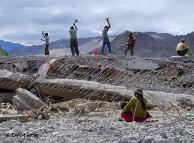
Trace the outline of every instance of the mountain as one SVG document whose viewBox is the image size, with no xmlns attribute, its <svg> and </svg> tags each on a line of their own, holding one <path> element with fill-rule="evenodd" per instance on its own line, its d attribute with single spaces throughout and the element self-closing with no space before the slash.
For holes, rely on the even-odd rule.
<svg viewBox="0 0 194 143">
<path fill-rule="evenodd" d="M 82 38 L 77 41 L 81 42 L 79 44 L 79 50 L 81 54 L 88 54 L 89 52 L 94 50 L 95 48 L 99 48 L 102 44 L 102 38 L 100 37 L 95 37 L 93 38 Z M 50 50 L 50 54 L 53 55 L 58 56 L 56 55 L 60 56 L 67 55 L 71 55 L 71 52 L 69 46 L 70 48 L 69 41 L 67 44 L 69 45 L 64 48 L 53 48 Z"/>
<path fill-rule="evenodd" d="M 186 35 L 176 35 L 176 36 L 166 33 L 147 32 L 141 33 L 143 32 L 135 32 L 133 33 L 134 35 L 136 40 L 135 51 L 135 55 L 142 57 L 170 57 L 168 56 L 176 55 L 176 53 L 175 49 L 178 42 L 183 38 L 185 39 L 187 43 L 189 43 L 191 49 L 194 49 L 194 32 L 190 33 Z M 127 38 L 130 32 L 129 31 L 125 31 L 117 36 L 112 42 L 111 45 L 112 43 L 113 54 L 117 54 L 124 55 L 124 50 L 127 48 L 121 44 L 127 43 Z"/>
<path fill-rule="evenodd" d="M 8 41 L 0 40 L 0 46 L 5 49 L 7 49 L 5 50 L 9 52 L 14 49 L 24 48 L 25 46 L 18 43 L 13 43 Z"/>
<path fill-rule="evenodd" d="M 135 32 L 133 33 L 136 39 L 135 51 L 135 55 L 142 57 L 168 57 L 173 55 L 177 55 L 175 49 L 178 42 L 183 38 L 185 39 L 187 43 L 189 43 L 191 49 L 194 49 L 194 32 L 190 33 L 186 35 L 174 35 L 166 33 L 146 32 Z M 92 51 L 97 48 L 101 49 L 100 48 L 102 45 L 102 38 L 100 37 L 91 37 L 87 38 L 82 38 L 78 39 L 79 45 L 79 49 L 81 54 L 86 54 Z M 126 48 L 126 46 L 121 45 L 127 43 L 127 39 L 130 32 L 131 31 L 126 31 L 118 35 L 110 37 L 110 39 L 112 47 L 113 54 L 115 54 L 124 55 L 124 51 Z M 60 56 L 64 55 L 68 55 L 71 54 L 70 48 L 70 43 L 69 39 L 63 39 L 52 42 L 50 45 L 50 51 L 51 55 L 56 55 L 54 56 L 60 55 Z M 32 46 L 26 46 L 28 47 L 14 49 L 10 51 L 10 54 L 15 56 L 28 55 L 39 55 L 44 53 L 44 45 L 34 45 Z"/>
<path fill-rule="evenodd" d="M 95 48 L 99 48 L 100 43 L 102 42 L 102 38 L 100 37 L 90 37 L 88 38 L 82 38 L 78 39 L 78 40 L 79 45 L 80 53 L 85 54 L 86 54 L 91 51 Z M 70 40 L 68 39 L 63 39 L 50 43 L 50 53 L 53 55 L 65 55 L 70 54 Z M 39 55 L 44 53 L 44 45 L 34 45 L 32 46 L 27 46 L 23 48 L 17 49 L 13 49 L 11 52 L 10 50 L 10 54 L 14 56 L 29 55 Z"/>
</svg>

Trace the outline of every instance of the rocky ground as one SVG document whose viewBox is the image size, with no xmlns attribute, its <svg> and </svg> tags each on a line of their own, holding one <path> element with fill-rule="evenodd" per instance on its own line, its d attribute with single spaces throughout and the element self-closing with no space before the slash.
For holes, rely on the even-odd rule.
<svg viewBox="0 0 194 143">
<path fill-rule="evenodd" d="M 194 120 L 191 113 L 189 115 L 187 110 L 180 107 L 178 109 L 179 112 L 176 111 L 177 108 L 172 108 L 165 111 L 165 114 L 160 108 L 155 108 L 149 111 L 153 118 L 143 123 L 136 123 L 138 122 L 128 123 L 123 121 L 119 121 L 120 108 L 119 107 L 119 102 L 112 103 L 103 101 L 92 101 L 80 99 L 75 99 L 70 101 L 55 103 L 50 111 L 52 117 L 48 120 L 34 120 L 27 122 L 22 123 L 15 120 L 4 122 L 0 124 L 0 138 L 2 142 L 11 143 L 27 142 L 32 143 L 49 143 L 53 142 L 62 143 L 89 143 L 94 142 L 105 143 L 103 142 L 112 143 L 167 143 L 192 143 L 194 140 Z M 6 110 L 10 112 L 9 114 L 14 114 L 13 109 L 11 110 Z M 193 109 L 189 111 L 192 113 Z"/>
<path fill-rule="evenodd" d="M 102 117 L 97 116 L 93 117 L 65 117 L 53 118 L 49 120 L 45 120 L 37 121 L 33 122 L 21 123 L 17 121 L 10 121 L 0 124 L 0 134 L 1 142 L 6 143 L 17 143 L 22 142 L 35 143 L 50 143 L 54 142 L 61 143 L 92 143 L 90 142 L 107 143 L 193 143 L 194 139 L 194 120 L 186 118 L 175 119 L 171 121 L 152 123 L 129 123 L 118 121 L 117 117 Z"/>
</svg>

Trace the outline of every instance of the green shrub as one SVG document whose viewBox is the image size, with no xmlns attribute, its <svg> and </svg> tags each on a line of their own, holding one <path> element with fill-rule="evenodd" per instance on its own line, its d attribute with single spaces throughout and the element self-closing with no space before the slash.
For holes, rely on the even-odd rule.
<svg viewBox="0 0 194 143">
<path fill-rule="evenodd" d="M 7 51 L 0 46 L 0 56 L 8 56 L 9 54 Z"/>
</svg>

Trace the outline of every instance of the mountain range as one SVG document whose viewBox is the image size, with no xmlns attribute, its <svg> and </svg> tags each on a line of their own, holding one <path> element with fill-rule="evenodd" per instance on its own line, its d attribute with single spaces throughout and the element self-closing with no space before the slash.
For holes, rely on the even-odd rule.
<svg viewBox="0 0 194 143">
<path fill-rule="evenodd" d="M 171 34 L 166 33 L 146 32 L 135 32 L 133 33 L 136 39 L 135 51 L 135 55 L 142 57 L 168 57 L 173 55 L 177 55 L 175 49 L 178 42 L 183 38 L 184 38 L 189 45 L 191 49 L 194 49 L 194 32 L 184 35 L 177 35 L 175 36 Z M 39 55 L 44 53 L 44 45 L 23 46 L 19 44 L 18 48 L 15 44 L 12 48 L 8 48 L 9 53 L 14 56 L 29 55 Z M 102 38 L 100 37 L 91 37 L 87 38 L 82 38 L 78 39 L 80 52 L 82 54 L 87 54 L 97 48 L 101 49 L 100 48 L 102 44 Z M 126 46 L 121 45 L 126 43 L 127 42 L 127 38 L 130 32 L 131 31 L 127 31 L 115 36 L 111 36 L 110 39 L 112 47 L 113 54 L 116 54 L 123 55 L 126 47 Z M 70 50 L 70 43 L 69 39 L 63 39 L 52 42 L 50 45 L 50 51 L 51 55 L 59 55 L 59 56 L 63 55 L 67 55 L 71 53 Z"/>
<path fill-rule="evenodd" d="M 5 49 L 6 49 L 6 51 L 10 52 L 11 50 L 20 48 L 24 48 L 25 46 L 21 44 L 17 43 L 10 42 L 8 41 L 0 40 L 0 46 Z"/>
<path fill-rule="evenodd" d="M 133 33 L 135 36 L 136 41 L 135 50 L 135 55 L 142 57 L 167 57 L 171 56 L 176 55 L 176 51 L 175 51 L 177 44 L 180 40 L 184 38 L 189 45 L 191 50 L 194 49 L 194 32 L 190 33 L 186 35 L 177 35 L 175 36 L 171 34 L 165 33 L 147 32 L 143 33 L 139 32 L 135 32 Z M 122 46 L 122 44 L 127 42 L 127 40 L 126 40 L 130 32 L 129 31 L 125 31 L 119 35 L 112 41 L 113 53 L 116 54 L 123 54 L 126 47 L 127 46 Z"/>
<path fill-rule="evenodd" d="M 49 52 L 50 50 L 51 55 L 69 55 L 71 51 L 70 50 L 70 40 L 68 39 L 62 39 L 50 43 L 49 48 Z M 100 44 L 101 40 L 102 41 L 101 37 L 91 37 L 87 38 L 82 38 L 78 39 L 79 46 L 80 52 L 80 53 L 85 54 L 89 51 L 91 51 L 95 48 L 99 48 L 95 46 L 101 45 Z M 14 48 L 11 52 L 10 50 L 10 54 L 15 56 L 28 55 L 39 55 L 44 53 L 44 45 L 34 45 L 32 46 L 27 46 L 23 48 L 15 49 Z"/>
</svg>

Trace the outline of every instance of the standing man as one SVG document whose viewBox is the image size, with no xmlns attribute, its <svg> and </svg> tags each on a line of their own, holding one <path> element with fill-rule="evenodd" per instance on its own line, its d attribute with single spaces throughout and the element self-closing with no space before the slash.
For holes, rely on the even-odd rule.
<svg viewBox="0 0 194 143">
<path fill-rule="evenodd" d="M 130 33 L 128 39 L 127 46 L 128 46 L 125 51 L 125 55 L 126 57 L 129 50 L 130 52 L 130 56 L 134 56 L 134 50 L 135 42 L 136 42 L 135 38 L 134 38 L 132 33 Z"/>
<path fill-rule="evenodd" d="M 79 21 L 75 20 L 74 24 L 71 26 L 69 31 L 70 35 L 70 46 L 72 54 L 72 56 L 75 56 L 75 53 L 78 57 L 79 55 L 79 51 L 78 47 L 77 34 L 78 29 L 76 25 L 75 24 Z"/>
<path fill-rule="evenodd" d="M 105 26 L 102 32 L 103 39 L 103 43 L 101 51 L 101 53 L 104 53 L 104 49 L 107 44 L 108 50 L 109 48 L 109 53 L 111 53 L 112 52 L 111 47 L 111 46 L 108 36 L 108 32 L 111 26 L 109 20 L 109 18 L 106 19 L 106 20 L 108 24 L 108 26 Z"/>
<path fill-rule="evenodd" d="M 48 33 L 44 33 L 44 31 L 42 32 L 43 38 L 40 39 L 43 41 L 45 41 L 45 55 L 49 55 L 49 43 L 50 39 L 49 38 Z"/>
</svg>

